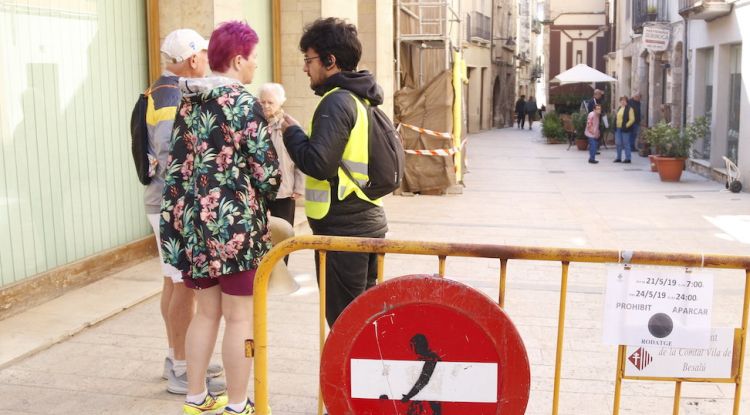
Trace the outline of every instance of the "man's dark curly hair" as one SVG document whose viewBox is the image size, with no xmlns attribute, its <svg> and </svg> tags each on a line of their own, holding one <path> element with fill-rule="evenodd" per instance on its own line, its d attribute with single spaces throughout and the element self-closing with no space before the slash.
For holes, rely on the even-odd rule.
<svg viewBox="0 0 750 415">
<path fill-rule="evenodd" d="M 347 23 L 341 19 L 333 17 L 318 19 L 306 26 L 298 46 L 303 53 L 312 48 L 318 53 L 324 66 L 329 66 L 331 62 L 330 58 L 332 54 L 336 59 L 336 64 L 342 71 L 355 71 L 362 55 L 362 47 L 358 37 L 357 29 L 355 25 Z"/>
</svg>

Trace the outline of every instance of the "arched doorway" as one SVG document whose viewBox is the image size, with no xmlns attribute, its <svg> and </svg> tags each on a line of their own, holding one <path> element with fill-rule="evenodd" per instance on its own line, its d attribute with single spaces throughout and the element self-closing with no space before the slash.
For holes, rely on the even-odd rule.
<svg viewBox="0 0 750 415">
<path fill-rule="evenodd" d="M 502 100 L 500 82 L 499 77 L 496 77 L 494 83 L 493 87 L 492 112 L 492 124 L 493 128 L 502 128 L 504 125 L 504 115 L 502 109 Z"/>
</svg>

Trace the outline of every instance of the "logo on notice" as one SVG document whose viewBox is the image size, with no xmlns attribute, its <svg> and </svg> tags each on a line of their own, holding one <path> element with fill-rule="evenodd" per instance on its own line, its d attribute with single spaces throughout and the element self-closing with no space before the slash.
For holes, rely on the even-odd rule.
<svg viewBox="0 0 750 415">
<path fill-rule="evenodd" d="M 653 358 L 647 351 L 642 348 L 639 348 L 627 358 L 638 370 L 642 370 L 652 362 Z"/>
</svg>

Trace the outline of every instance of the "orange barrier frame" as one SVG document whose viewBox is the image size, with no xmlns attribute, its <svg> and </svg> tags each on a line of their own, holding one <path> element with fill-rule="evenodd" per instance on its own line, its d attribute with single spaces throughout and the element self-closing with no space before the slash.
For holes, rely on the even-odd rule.
<svg viewBox="0 0 750 415">
<path fill-rule="evenodd" d="M 497 258 L 500 262 L 499 290 L 498 303 L 503 308 L 506 293 L 507 265 L 508 260 L 529 260 L 561 262 L 562 266 L 552 413 L 558 415 L 569 264 L 573 262 L 592 263 L 623 263 L 622 251 L 612 250 L 574 249 L 475 244 L 405 241 L 382 239 L 320 236 L 301 236 L 288 239 L 272 249 L 262 260 L 256 273 L 254 289 L 254 320 L 255 402 L 257 415 L 269 415 L 267 371 L 268 350 L 267 325 L 267 294 L 268 282 L 275 263 L 294 251 L 309 249 L 319 251 L 320 257 L 319 271 L 320 315 L 320 349 L 322 353 L 326 335 L 325 304 L 325 276 L 326 252 L 331 251 L 378 253 L 378 283 L 383 281 L 385 253 L 438 256 L 438 274 L 444 277 L 447 256 L 486 258 Z M 682 382 L 735 383 L 735 390 L 733 415 L 739 415 L 743 372 L 748 326 L 748 310 L 750 303 L 750 256 L 734 256 L 710 254 L 687 254 L 635 251 L 628 254 L 628 264 L 639 265 L 671 266 L 745 270 L 745 281 L 743 311 L 740 328 L 736 330 L 733 377 L 728 379 L 649 378 L 624 377 L 625 346 L 619 346 L 613 414 L 619 414 L 620 392 L 623 379 L 672 381 L 676 382 L 673 414 L 679 414 L 679 402 Z M 323 401 L 319 399 L 318 413 L 322 415 Z"/>
</svg>

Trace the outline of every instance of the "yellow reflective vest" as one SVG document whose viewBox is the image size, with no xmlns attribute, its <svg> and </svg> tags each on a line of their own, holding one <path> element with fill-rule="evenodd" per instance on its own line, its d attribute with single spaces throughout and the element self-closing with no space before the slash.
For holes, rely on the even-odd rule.
<svg viewBox="0 0 750 415">
<path fill-rule="evenodd" d="M 363 187 L 368 181 L 368 152 L 369 123 L 366 109 L 358 97 L 351 93 L 357 108 L 357 118 L 354 126 L 351 131 L 342 156 L 342 162 L 348 169 L 354 179 Z M 331 203 L 332 183 L 327 180 L 320 180 L 307 176 L 306 180 L 305 201 L 306 216 L 315 219 L 322 219 L 328 214 Z M 361 199 L 382 207 L 382 198 L 372 200 L 367 197 L 356 183 L 350 179 L 340 166 L 337 171 L 338 183 L 337 196 L 339 201 L 354 193 Z M 324 94 L 319 103 L 329 95 L 340 88 L 336 87 Z M 311 120 L 308 137 L 312 137 L 313 125 Z"/>
</svg>

